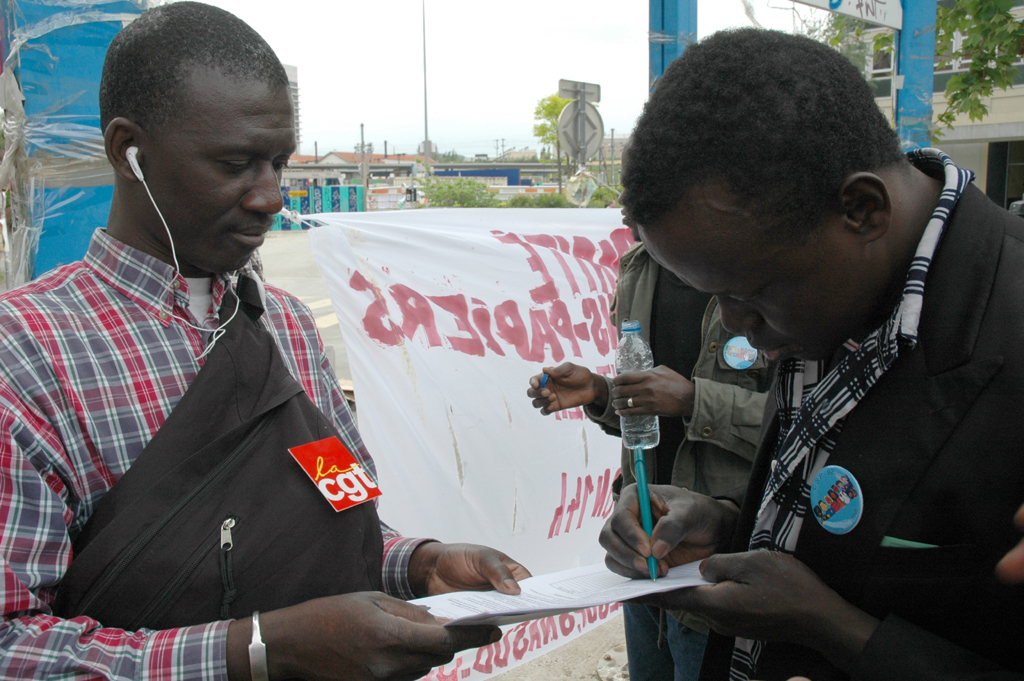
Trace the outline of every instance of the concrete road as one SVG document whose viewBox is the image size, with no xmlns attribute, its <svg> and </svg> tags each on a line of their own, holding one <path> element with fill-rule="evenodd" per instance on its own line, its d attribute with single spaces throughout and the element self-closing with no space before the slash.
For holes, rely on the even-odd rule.
<svg viewBox="0 0 1024 681">
<path fill-rule="evenodd" d="M 332 309 L 326 286 L 320 274 L 310 248 L 308 231 L 283 231 L 268 233 L 265 243 L 260 250 L 266 281 L 298 297 L 312 309 L 329 358 L 337 376 L 344 381 L 351 381 L 351 372 L 344 341 L 337 319 Z"/>
<path fill-rule="evenodd" d="M 297 296 L 312 309 L 333 366 L 339 379 L 351 381 L 351 371 L 343 338 L 324 283 L 310 249 L 308 231 L 269 232 L 265 243 L 260 250 L 267 282 Z M 620 616 L 546 655 L 501 675 L 502 681 L 577 681 L 598 679 L 598 665 L 610 650 L 624 643 L 623 620 Z"/>
<path fill-rule="evenodd" d="M 628 680 L 628 672 L 622 669 L 625 664 L 625 641 L 623 619 L 620 615 L 553 651 L 512 670 L 499 675 L 500 681 L 619 681 Z"/>
</svg>

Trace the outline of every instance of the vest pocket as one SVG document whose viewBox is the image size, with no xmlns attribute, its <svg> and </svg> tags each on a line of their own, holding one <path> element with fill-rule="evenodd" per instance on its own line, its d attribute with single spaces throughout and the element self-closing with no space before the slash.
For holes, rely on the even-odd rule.
<svg viewBox="0 0 1024 681">
<path fill-rule="evenodd" d="M 131 622 L 128 628 L 132 630 L 141 628 L 145 622 L 159 618 L 170 605 L 175 602 L 195 572 L 216 548 L 220 555 L 222 582 L 225 586 L 222 601 L 222 613 L 226 610 L 237 593 L 234 588 L 233 571 L 230 564 L 230 555 L 233 544 L 231 537 L 231 530 L 237 522 L 236 516 L 229 516 L 208 534 L 199 544 L 189 558 L 173 576 L 158 600 L 143 611 Z M 227 573 L 230 578 L 230 591 L 225 578 L 225 562 L 227 562 Z M 227 547 L 223 544 L 225 530 L 230 541 Z M 230 616 L 224 616 L 225 620 Z"/>
</svg>

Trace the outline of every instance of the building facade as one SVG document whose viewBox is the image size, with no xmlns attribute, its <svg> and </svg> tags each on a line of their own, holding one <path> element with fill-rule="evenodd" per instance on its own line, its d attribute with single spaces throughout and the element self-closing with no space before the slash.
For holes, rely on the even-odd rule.
<svg viewBox="0 0 1024 681">
<path fill-rule="evenodd" d="M 1024 59 L 1017 62 L 1018 72 L 1012 87 L 1007 90 L 996 89 L 984 100 L 989 112 L 981 121 L 973 121 L 966 115 L 957 116 L 952 130 L 941 128 L 936 117 L 946 109 L 945 87 L 951 78 L 967 70 L 968 60 L 950 60 L 940 44 L 936 50 L 933 90 L 933 127 L 942 134 L 935 145 L 950 155 L 958 165 L 976 172 L 975 184 L 997 204 L 1007 207 L 1024 196 Z M 893 79 L 892 54 L 875 54 L 867 62 L 867 77 L 876 90 L 876 100 L 883 111 L 894 121 L 898 95 L 893 98 Z M 1024 20 L 1024 1 L 1018 1 L 1012 12 L 1020 20 Z M 963 38 L 957 34 L 953 47 L 958 51 Z"/>
<path fill-rule="evenodd" d="M 296 139 L 296 148 L 301 151 L 301 118 L 300 99 L 298 79 L 298 71 L 297 67 L 289 65 L 284 65 L 289 81 L 289 87 L 294 113 L 294 124 Z"/>
</svg>

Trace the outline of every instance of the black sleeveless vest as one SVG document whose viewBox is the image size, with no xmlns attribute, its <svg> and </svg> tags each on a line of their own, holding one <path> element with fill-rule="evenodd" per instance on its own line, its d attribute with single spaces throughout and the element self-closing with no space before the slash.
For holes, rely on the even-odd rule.
<svg viewBox="0 0 1024 681">
<path fill-rule="evenodd" d="M 257 323 L 263 311 L 256 283 L 243 275 L 237 293 L 243 313 L 236 316 L 169 417 L 131 467 L 101 501 L 73 545 L 73 562 L 58 588 L 54 611 L 60 617 L 87 615 L 110 627 L 164 629 L 205 623 L 293 605 L 317 597 L 382 588 L 381 571 L 383 545 L 378 517 L 372 501 L 336 513 L 287 451 L 296 446 L 339 434 L 286 369 L 273 336 Z M 235 294 L 228 291 L 221 307 L 222 325 L 235 309 Z"/>
</svg>

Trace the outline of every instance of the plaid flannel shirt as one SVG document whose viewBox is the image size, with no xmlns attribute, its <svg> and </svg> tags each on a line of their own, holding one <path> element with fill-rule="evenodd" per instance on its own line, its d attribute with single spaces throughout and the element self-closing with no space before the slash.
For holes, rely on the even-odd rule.
<svg viewBox="0 0 1024 681">
<path fill-rule="evenodd" d="M 86 616 L 65 620 L 53 616 L 49 606 L 72 557 L 72 544 L 101 497 L 114 486 L 164 422 L 199 371 L 204 360 L 197 360 L 212 334 L 192 329 L 183 322 L 199 325 L 189 312 L 187 282 L 169 266 L 96 230 L 84 261 L 62 267 L 29 284 L 0 297 L 0 594 L 4 616 L 0 629 L 0 678 L 79 677 L 121 679 L 226 679 L 226 621 L 172 630 L 129 632 L 107 628 Z M 288 367 L 315 404 L 331 418 L 351 451 L 374 476 L 376 471 L 325 354 L 311 313 L 300 301 L 279 289 L 268 287 L 264 322 L 273 333 Z M 412 598 L 406 572 L 412 551 L 424 540 L 408 539 L 381 523 L 384 540 L 384 588 L 395 597 Z M 214 278 L 214 301 L 202 325 L 215 328 L 227 278 Z"/>
<path fill-rule="evenodd" d="M 826 374 L 826 362 L 791 358 L 780 363 L 774 393 L 778 406 L 779 433 L 769 476 L 749 545 L 750 550 L 766 549 L 794 554 L 802 525 L 809 511 L 811 481 L 825 465 L 838 440 L 846 417 L 895 360 L 901 350 L 908 351 L 916 345 L 927 272 L 947 221 L 961 194 L 973 178 L 973 172 L 958 168 L 949 156 L 936 149 L 919 149 L 909 153 L 908 158 L 915 167 L 944 183 L 938 203 L 920 240 L 905 281 L 902 298 L 886 321 L 860 341 L 850 339 L 840 348 L 841 357 Z M 764 641 L 736 638 L 729 681 L 745 681 L 756 677 L 757 662 L 766 645 Z"/>
</svg>

